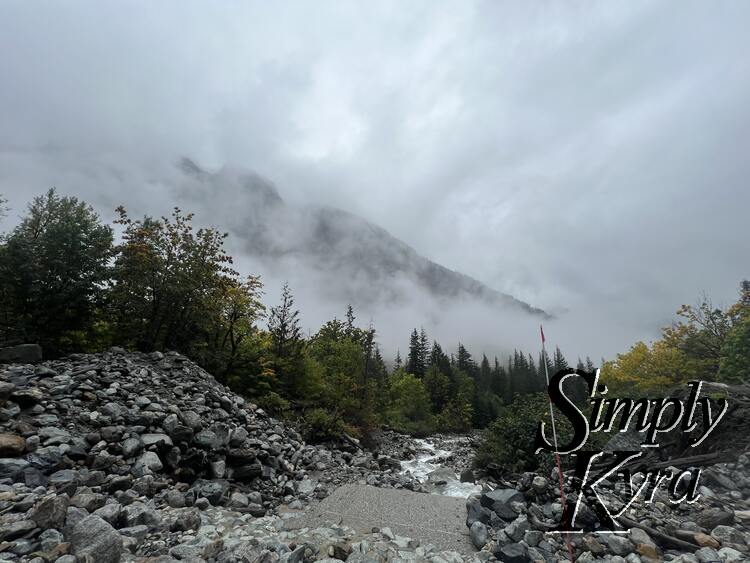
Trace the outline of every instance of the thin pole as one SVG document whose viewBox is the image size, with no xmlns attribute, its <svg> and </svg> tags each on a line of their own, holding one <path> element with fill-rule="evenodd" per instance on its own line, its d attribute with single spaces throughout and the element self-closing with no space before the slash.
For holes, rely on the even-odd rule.
<svg viewBox="0 0 750 563">
<path fill-rule="evenodd" d="M 564 480 L 560 457 L 558 449 L 558 444 L 553 406 L 551 398 L 548 393 L 551 420 L 555 450 L 556 463 L 558 471 L 561 501 L 563 512 L 563 521 L 565 521 L 564 514 L 567 509 L 567 504 L 564 489 Z M 540 330 L 542 345 L 542 360 L 544 364 L 545 373 L 547 388 L 549 391 L 549 378 L 547 357 L 545 345 L 545 338 L 542 325 L 540 325 Z M 574 558 L 573 549 L 571 541 L 570 534 L 566 532 L 566 542 L 570 561 L 573 562 Z"/>
</svg>

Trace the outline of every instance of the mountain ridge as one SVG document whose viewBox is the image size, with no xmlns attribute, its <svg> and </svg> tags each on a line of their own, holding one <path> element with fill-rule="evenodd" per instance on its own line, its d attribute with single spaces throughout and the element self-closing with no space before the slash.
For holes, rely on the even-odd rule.
<svg viewBox="0 0 750 563">
<path fill-rule="evenodd" d="M 382 227 L 350 212 L 331 206 L 302 206 L 286 203 L 274 184 L 256 173 L 225 167 L 216 172 L 207 172 L 190 159 L 184 158 L 177 164 L 184 176 L 183 193 L 212 209 L 215 215 L 227 213 L 216 207 L 218 201 L 228 198 L 233 201 L 233 212 L 243 209 L 241 218 L 229 213 L 230 231 L 242 240 L 244 250 L 250 255 L 265 261 L 298 260 L 322 274 L 335 273 L 338 279 L 366 281 L 358 284 L 356 293 L 345 283 L 337 283 L 345 297 L 373 302 L 382 299 L 399 302 L 405 298 L 397 282 L 404 278 L 439 300 L 473 299 L 491 305 L 514 309 L 546 319 L 551 318 L 550 314 L 511 295 L 494 289 L 476 279 L 426 258 L 410 245 L 394 236 Z"/>
</svg>

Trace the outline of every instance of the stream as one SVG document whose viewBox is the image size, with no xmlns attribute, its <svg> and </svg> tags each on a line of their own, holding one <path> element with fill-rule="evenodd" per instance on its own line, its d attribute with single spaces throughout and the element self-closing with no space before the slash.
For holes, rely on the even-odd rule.
<svg viewBox="0 0 750 563">
<path fill-rule="evenodd" d="M 481 492 L 481 486 L 470 482 L 463 483 L 453 469 L 442 462 L 454 452 L 445 448 L 445 443 L 441 447 L 437 446 L 428 439 L 415 439 L 414 443 L 419 450 L 412 460 L 401 461 L 401 474 L 410 474 L 426 486 L 431 493 L 447 496 L 465 498 L 474 493 Z"/>
</svg>

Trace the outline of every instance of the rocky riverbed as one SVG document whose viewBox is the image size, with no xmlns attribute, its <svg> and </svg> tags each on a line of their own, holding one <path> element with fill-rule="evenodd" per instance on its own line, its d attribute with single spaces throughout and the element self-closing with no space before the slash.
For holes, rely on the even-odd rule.
<svg viewBox="0 0 750 563">
<path fill-rule="evenodd" d="M 39 364 L 0 364 L 0 561 L 75 562 L 155 561 L 282 562 L 298 563 L 319 560 L 367 561 L 416 560 L 441 563 L 466 560 L 539 561 L 567 560 L 567 553 L 560 537 L 543 533 L 560 518 L 561 509 L 552 478 L 528 474 L 513 482 L 475 481 L 469 467 L 474 436 L 435 436 L 423 441 L 384 431 L 374 452 L 362 448 L 354 439 L 334 448 L 306 444 L 294 430 L 233 393 L 185 357 L 172 353 L 136 354 L 114 349 L 102 354 L 78 355 Z M 590 533 L 573 539 L 577 561 L 643 562 L 664 561 L 698 562 L 750 560 L 747 556 L 750 482 L 745 455 L 737 464 L 715 466 L 705 472 L 701 501 L 672 510 L 662 501 L 628 514 L 646 528 L 616 540 Z M 387 526 L 355 530 L 334 522 L 313 529 L 287 526 L 289 519 L 346 483 L 467 497 L 467 532 L 479 551 L 472 555 L 439 549 L 393 533 Z M 663 537 L 685 543 L 670 545 Z"/>
</svg>

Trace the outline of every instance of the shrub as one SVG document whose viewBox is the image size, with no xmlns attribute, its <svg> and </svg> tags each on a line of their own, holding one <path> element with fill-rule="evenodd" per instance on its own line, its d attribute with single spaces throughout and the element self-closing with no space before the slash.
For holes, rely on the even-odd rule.
<svg viewBox="0 0 750 563">
<path fill-rule="evenodd" d="M 332 414 L 325 410 L 320 408 L 309 410 L 303 417 L 302 424 L 303 431 L 306 441 L 314 443 L 319 443 L 337 439 L 344 433 L 346 429 L 343 421 L 339 415 Z"/>
</svg>

